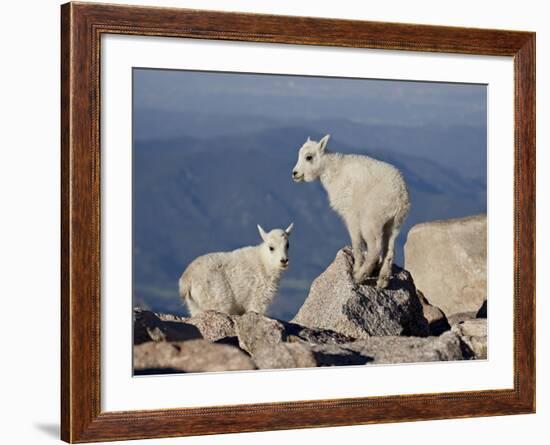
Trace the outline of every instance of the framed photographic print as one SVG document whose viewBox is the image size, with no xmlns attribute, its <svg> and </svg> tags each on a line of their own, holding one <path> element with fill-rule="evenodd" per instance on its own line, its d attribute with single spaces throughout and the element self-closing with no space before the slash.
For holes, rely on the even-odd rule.
<svg viewBox="0 0 550 445">
<path fill-rule="evenodd" d="M 528 413 L 535 411 L 535 33 L 162 8 L 69 3 L 62 6 L 62 440 L 84 442 Z"/>
</svg>

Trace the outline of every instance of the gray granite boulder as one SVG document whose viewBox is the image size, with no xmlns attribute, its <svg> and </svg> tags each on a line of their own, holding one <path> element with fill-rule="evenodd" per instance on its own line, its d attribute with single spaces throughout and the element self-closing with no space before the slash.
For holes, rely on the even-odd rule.
<svg viewBox="0 0 550 445">
<path fill-rule="evenodd" d="M 183 341 L 204 338 L 197 327 L 187 323 L 180 318 L 170 317 L 163 319 L 161 315 L 148 311 L 137 308 L 133 310 L 134 324 L 134 345 L 152 341 Z"/>
<path fill-rule="evenodd" d="M 405 270 L 394 265 L 389 286 L 385 289 L 377 289 L 372 281 L 362 285 L 355 284 L 352 277 L 353 259 L 349 248 L 344 248 L 338 252 L 334 261 L 312 284 L 308 297 L 292 322 L 306 327 L 318 329 L 329 329 L 354 338 L 361 338 L 371 336 L 394 336 L 398 335 L 419 336 L 427 336 L 429 332 L 428 322 L 423 314 L 423 307 L 416 293 L 416 289 L 411 275 Z"/>
<path fill-rule="evenodd" d="M 299 340 L 312 345 L 335 345 L 347 343 L 355 340 L 355 338 L 339 333 L 329 329 L 314 329 L 290 322 L 280 321 L 283 325 L 289 341 Z"/>
<path fill-rule="evenodd" d="M 478 318 L 461 322 L 453 326 L 452 331 L 458 335 L 463 343 L 467 345 L 469 349 L 473 352 L 474 358 L 479 359 L 487 359 L 487 319 Z"/>
<path fill-rule="evenodd" d="M 249 356 L 238 348 L 228 345 L 212 343 L 205 340 L 190 340 L 181 342 L 148 342 L 134 346 L 134 369 L 137 374 L 151 374 L 192 372 L 248 370 L 257 368 Z"/>
<path fill-rule="evenodd" d="M 405 267 L 413 276 L 418 289 L 424 293 L 431 303 L 440 308 L 448 316 L 457 313 L 477 311 L 487 296 L 486 274 L 487 250 L 487 227 L 486 214 L 464 218 L 435 221 L 418 224 L 410 229 L 405 246 Z"/>
<path fill-rule="evenodd" d="M 258 347 L 252 357 L 256 365 L 261 369 L 275 369 L 300 368 L 317 367 L 318 365 L 314 355 L 310 347 L 305 344 L 300 342 L 292 343 L 280 343 L 271 345 L 268 347 Z"/>
<path fill-rule="evenodd" d="M 240 316 L 235 318 L 235 327 L 240 347 L 244 350 L 253 355 L 261 351 L 269 350 L 280 343 L 286 341 L 287 335 L 283 323 L 255 312 L 248 312 Z"/>
<path fill-rule="evenodd" d="M 474 358 L 474 354 L 470 348 L 456 332 L 448 331 L 437 337 L 420 337 L 386 336 L 371 337 L 341 344 L 315 344 L 307 343 L 301 340 L 288 341 L 257 347 L 252 355 L 252 359 L 258 368 L 262 369 L 319 367 L 334 366 L 381 364 L 406 363 L 461 360 Z"/>
<path fill-rule="evenodd" d="M 198 329 L 204 338 L 210 341 L 216 341 L 228 337 L 232 337 L 236 336 L 234 322 L 233 318 L 229 315 L 215 311 L 209 310 L 189 318 L 185 319 L 186 323 L 193 325 Z"/>
<path fill-rule="evenodd" d="M 312 329 L 292 323 L 275 320 L 263 315 L 253 312 L 248 312 L 241 316 L 234 317 L 236 331 L 240 347 L 249 353 L 258 368 L 263 369 L 288 368 L 305 368 L 310 367 L 355 364 L 363 364 L 368 361 L 355 351 L 340 346 L 354 341 L 354 338 L 325 329 Z"/>
<path fill-rule="evenodd" d="M 394 336 L 386 337 L 372 337 L 360 340 L 346 346 L 351 349 L 370 359 L 369 363 L 374 364 L 411 363 L 418 362 L 451 361 L 469 359 L 473 357 L 472 351 L 462 342 L 460 337 L 454 332 L 448 331 L 437 337 L 425 337 L 427 338 Z"/>
<path fill-rule="evenodd" d="M 138 344 L 149 341 L 182 341 L 203 338 L 212 342 L 222 339 L 236 336 L 235 331 L 234 322 L 231 316 L 215 311 L 206 311 L 193 317 L 182 317 L 172 314 L 156 313 L 138 308 L 134 308 L 134 344 Z"/>
</svg>

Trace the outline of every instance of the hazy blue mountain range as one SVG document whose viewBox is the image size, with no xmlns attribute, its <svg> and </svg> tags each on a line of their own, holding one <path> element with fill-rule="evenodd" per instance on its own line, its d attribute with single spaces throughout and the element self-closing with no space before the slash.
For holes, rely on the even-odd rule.
<svg viewBox="0 0 550 445">
<path fill-rule="evenodd" d="M 460 175 L 466 178 L 486 180 L 486 128 L 484 120 L 477 125 L 455 124 L 423 123 L 419 125 L 408 125 L 389 123 L 358 122 L 343 118 L 322 116 L 308 119 L 292 117 L 286 118 L 284 112 L 277 118 L 261 115 L 241 115 L 233 113 L 224 114 L 217 112 L 204 113 L 143 109 L 135 113 L 134 122 L 134 137 L 136 141 L 151 140 L 170 141 L 182 137 L 190 137 L 203 140 L 210 140 L 217 137 L 242 136 L 254 138 L 262 131 L 290 127 L 303 127 L 303 131 L 313 131 L 320 135 L 320 131 L 331 133 L 341 142 L 364 151 L 364 147 L 377 147 L 382 150 L 389 150 L 419 157 L 428 157 L 442 166 L 460 170 Z M 301 135 L 299 140 L 307 138 L 307 132 L 305 136 Z"/>
<path fill-rule="evenodd" d="M 402 250 L 408 228 L 423 221 L 469 215 L 486 211 L 486 133 L 485 126 L 428 124 L 418 125 L 381 125 L 318 117 L 302 120 L 251 116 L 154 111 L 144 108 L 134 115 L 133 187 L 134 303 L 154 310 L 179 314 L 185 313 L 178 296 L 177 281 L 185 267 L 197 256 L 214 251 L 224 251 L 259 242 L 256 223 L 267 229 L 295 224 L 290 247 L 290 268 L 284 275 L 279 296 L 270 312 L 272 316 L 288 319 L 294 315 L 307 295 L 311 281 L 323 271 L 333 259 L 337 250 L 349 242 L 347 230 L 330 206 L 320 183 L 298 184 L 291 181 L 291 171 L 296 161 L 298 149 L 308 136 L 317 139 L 327 133 L 332 134 L 328 149 L 344 152 L 363 153 L 394 164 L 403 171 L 412 196 L 412 210 L 398 239 L 396 262 L 403 264 Z"/>
</svg>

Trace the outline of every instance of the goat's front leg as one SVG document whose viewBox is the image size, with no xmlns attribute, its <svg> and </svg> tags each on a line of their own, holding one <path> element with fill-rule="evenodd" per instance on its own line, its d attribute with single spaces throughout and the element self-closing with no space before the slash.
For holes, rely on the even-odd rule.
<svg viewBox="0 0 550 445">
<path fill-rule="evenodd" d="M 363 234 L 367 249 L 366 257 L 360 271 L 354 277 L 356 283 L 361 284 L 370 277 L 380 258 L 382 251 L 382 247 L 383 235 L 381 231 L 373 230 L 366 222 L 363 227 L 362 234 Z"/>
</svg>

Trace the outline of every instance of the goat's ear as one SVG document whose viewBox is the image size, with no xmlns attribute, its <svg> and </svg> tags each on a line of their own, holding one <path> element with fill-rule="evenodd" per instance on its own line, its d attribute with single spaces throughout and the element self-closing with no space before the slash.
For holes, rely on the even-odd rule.
<svg viewBox="0 0 550 445">
<path fill-rule="evenodd" d="M 321 152 L 325 152 L 328 141 L 330 137 L 330 135 L 328 134 L 322 138 L 319 143 L 319 148 Z"/>
<path fill-rule="evenodd" d="M 290 234 L 292 231 L 294 225 L 292 222 L 287 228 L 285 231 L 287 235 L 291 235 Z"/>
<path fill-rule="evenodd" d="M 263 228 L 258 224 L 257 227 L 260 235 L 263 241 L 266 241 L 267 235 Z"/>
</svg>

